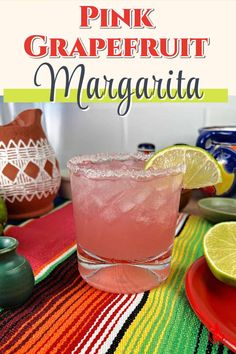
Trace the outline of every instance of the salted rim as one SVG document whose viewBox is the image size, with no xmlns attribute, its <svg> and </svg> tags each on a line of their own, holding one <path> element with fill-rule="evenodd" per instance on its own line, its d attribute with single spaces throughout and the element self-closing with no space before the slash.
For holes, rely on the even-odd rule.
<svg viewBox="0 0 236 354">
<path fill-rule="evenodd" d="M 94 163 L 99 162 L 103 162 L 115 160 L 124 161 L 132 158 L 143 161 L 146 161 L 151 158 L 153 154 L 146 155 L 140 152 L 140 153 L 131 154 L 115 153 L 111 154 L 107 153 L 102 153 L 87 155 L 79 155 L 72 158 L 68 161 L 67 166 L 70 172 L 74 174 L 82 174 L 89 178 L 98 178 L 121 177 L 128 177 L 136 179 L 141 178 L 147 178 L 159 176 L 175 175 L 185 171 L 185 165 L 181 164 L 172 168 L 168 168 L 159 170 L 152 168 L 145 170 L 137 170 L 131 169 L 127 170 L 119 169 L 103 169 L 105 168 L 97 169 L 91 168 L 91 166 L 88 168 L 80 164 L 86 161 Z"/>
</svg>

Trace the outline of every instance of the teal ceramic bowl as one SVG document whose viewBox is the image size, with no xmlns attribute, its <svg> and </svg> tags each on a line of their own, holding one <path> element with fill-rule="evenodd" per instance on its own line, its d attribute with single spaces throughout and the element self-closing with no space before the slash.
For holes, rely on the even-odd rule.
<svg viewBox="0 0 236 354">
<path fill-rule="evenodd" d="M 211 198 L 205 198 L 198 201 L 198 205 L 203 215 L 206 219 L 212 223 L 217 223 L 227 221 L 236 221 L 236 199 L 230 198 L 213 197 Z"/>
</svg>

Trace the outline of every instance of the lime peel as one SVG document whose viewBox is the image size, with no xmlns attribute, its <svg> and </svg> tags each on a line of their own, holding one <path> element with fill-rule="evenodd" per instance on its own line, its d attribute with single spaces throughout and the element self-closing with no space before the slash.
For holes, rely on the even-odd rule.
<svg viewBox="0 0 236 354">
<path fill-rule="evenodd" d="M 204 252 L 205 257 L 209 267 L 214 276 L 219 280 L 229 285 L 236 287 L 236 222 L 224 222 L 216 225 L 211 228 L 205 235 L 203 244 Z"/>
<path fill-rule="evenodd" d="M 162 169 L 174 167 L 181 164 L 185 164 L 186 168 L 184 175 L 183 182 L 183 187 L 187 189 L 201 188 L 203 187 L 215 185 L 222 181 L 221 174 L 221 169 L 219 164 L 215 158 L 209 153 L 205 150 L 201 148 L 193 146 L 183 145 L 177 145 L 168 147 L 155 153 L 145 164 L 145 169 L 154 168 Z"/>
</svg>

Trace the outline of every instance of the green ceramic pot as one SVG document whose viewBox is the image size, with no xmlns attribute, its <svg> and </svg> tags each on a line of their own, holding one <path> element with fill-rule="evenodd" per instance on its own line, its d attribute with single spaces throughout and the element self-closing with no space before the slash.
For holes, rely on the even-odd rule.
<svg viewBox="0 0 236 354">
<path fill-rule="evenodd" d="M 1 236 L 0 239 L 0 307 L 6 308 L 18 306 L 22 304 L 29 298 L 32 293 L 34 285 L 34 277 L 32 269 L 28 261 L 24 257 L 17 254 L 16 249 L 18 245 L 18 241 L 11 237 L 5 237 Z"/>
</svg>

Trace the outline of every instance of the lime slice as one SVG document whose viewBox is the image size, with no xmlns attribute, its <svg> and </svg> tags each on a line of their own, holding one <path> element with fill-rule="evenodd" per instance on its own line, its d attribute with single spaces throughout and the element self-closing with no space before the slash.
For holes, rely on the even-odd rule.
<svg viewBox="0 0 236 354">
<path fill-rule="evenodd" d="M 184 164 L 185 166 L 185 170 L 183 182 L 183 188 L 190 189 L 198 188 L 215 185 L 221 182 L 221 171 L 220 167 L 218 163 L 213 156 L 203 149 L 196 147 L 184 145 L 175 145 L 177 146 L 172 146 L 159 151 L 152 156 L 145 164 L 145 169 L 154 168 L 162 169 L 175 167 L 179 165 Z"/>
<path fill-rule="evenodd" d="M 204 253 L 209 267 L 212 272 L 217 279 L 229 285 L 236 286 L 236 222 L 223 222 L 225 223 L 220 223 L 211 228 L 206 234 L 204 238 Z"/>
</svg>

